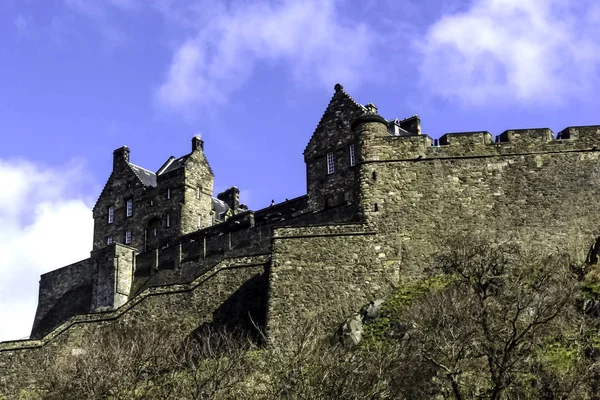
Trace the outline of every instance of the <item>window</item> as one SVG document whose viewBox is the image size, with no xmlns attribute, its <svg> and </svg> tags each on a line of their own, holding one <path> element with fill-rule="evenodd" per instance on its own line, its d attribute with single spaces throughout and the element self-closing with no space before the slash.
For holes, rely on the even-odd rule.
<svg viewBox="0 0 600 400">
<path fill-rule="evenodd" d="M 113 242 L 113 238 L 112 236 L 108 236 L 107 239 L 107 245 L 111 245 Z"/>
<path fill-rule="evenodd" d="M 153 229 L 153 236 L 157 236 L 157 229 L 155 226 Z"/>
<path fill-rule="evenodd" d="M 199 199 L 200 199 L 200 187 L 197 187 L 196 192 L 196 198 Z"/>
<path fill-rule="evenodd" d="M 355 166 L 356 162 L 355 155 L 355 151 L 354 144 L 351 144 L 349 148 L 350 166 Z"/>
<path fill-rule="evenodd" d="M 125 233 L 125 244 L 130 244 L 131 242 L 131 232 L 130 230 L 126 230 Z"/>
<path fill-rule="evenodd" d="M 170 214 L 167 214 L 166 219 L 166 226 L 169 227 L 170 227 Z"/>
<path fill-rule="evenodd" d="M 133 208 L 133 203 L 132 199 L 127 199 L 126 204 L 126 215 L 127 217 L 131 217 L 132 216 Z"/>
<path fill-rule="evenodd" d="M 108 206 L 108 223 L 110 224 L 114 222 L 114 206 L 110 206 L 109 208 Z"/>
<path fill-rule="evenodd" d="M 199 214 L 198 219 L 198 229 L 202 228 L 201 227 L 201 217 Z"/>
<path fill-rule="evenodd" d="M 334 156 L 332 152 L 328 152 L 330 153 L 327 153 L 327 170 L 328 174 L 330 174 L 334 173 Z"/>
<path fill-rule="evenodd" d="M 171 188 L 167 189 L 167 199 L 171 199 L 171 189 L 169 189 Z"/>
</svg>

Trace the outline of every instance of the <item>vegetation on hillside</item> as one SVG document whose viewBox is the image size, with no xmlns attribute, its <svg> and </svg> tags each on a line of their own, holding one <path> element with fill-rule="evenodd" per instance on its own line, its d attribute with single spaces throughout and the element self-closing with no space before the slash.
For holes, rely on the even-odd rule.
<svg viewBox="0 0 600 400">
<path fill-rule="evenodd" d="M 362 343 L 354 347 L 333 344 L 318 334 L 318 321 L 306 324 L 304 329 L 290 332 L 275 345 L 258 344 L 240 333 L 207 331 L 194 334 L 184 341 L 171 339 L 164 327 L 144 332 L 134 327 L 124 327 L 91 339 L 81 350 L 51 358 L 40 357 L 33 362 L 29 377 L 30 386 L 19 395 L 24 399 L 402 399 L 600 399 L 600 340 L 598 333 L 600 320 L 591 313 L 584 312 L 586 302 L 597 294 L 597 275 L 591 266 L 575 266 L 562 254 L 532 254 L 509 242 L 500 244 L 471 239 L 450 243 L 449 250 L 432 260 L 431 275 L 420 281 L 399 287 L 380 308 L 378 316 L 366 325 Z"/>
</svg>

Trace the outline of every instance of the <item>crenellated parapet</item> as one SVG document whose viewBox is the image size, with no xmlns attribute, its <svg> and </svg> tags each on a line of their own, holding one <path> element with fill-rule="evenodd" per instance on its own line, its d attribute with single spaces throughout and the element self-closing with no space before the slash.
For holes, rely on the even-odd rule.
<svg viewBox="0 0 600 400">
<path fill-rule="evenodd" d="M 392 161 L 412 161 L 436 158 L 481 157 L 510 156 L 524 154 L 584 151 L 594 151 L 600 147 L 600 126 L 591 126 L 569 127 L 563 130 L 557 135 L 549 128 L 507 130 L 495 137 L 486 131 L 446 133 L 438 139 L 433 139 L 427 135 L 419 135 L 395 136 L 382 134 L 383 130 L 383 123 L 378 124 L 373 121 L 367 121 L 362 124 L 354 125 L 355 134 L 361 138 L 363 162 Z M 380 130 L 375 126 L 382 125 Z"/>
</svg>

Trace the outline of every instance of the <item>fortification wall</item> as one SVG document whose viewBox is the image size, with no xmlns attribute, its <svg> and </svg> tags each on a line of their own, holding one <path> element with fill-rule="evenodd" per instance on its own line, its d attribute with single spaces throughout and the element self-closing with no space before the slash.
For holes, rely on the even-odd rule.
<svg viewBox="0 0 600 400">
<path fill-rule="evenodd" d="M 307 325 L 316 326 L 323 332 L 332 333 L 343 319 L 370 301 L 388 293 L 391 287 L 399 281 L 400 263 L 394 259 L 395 254 L 386 237 L 378 235 L 360 223 L 340 225 L 287 228 L 279 228 L 274 231 L 272 260 L 269 284 L 269 309 L 267 326 L 269 337 L 276 343 L 286 329 Z"/>
<path fill-rule="evenodd" d="M 282 226 L 310 225 L 351 221 L 356 217 L 356 206 L 341 206 L 318 212 L 308 211 L 302 208 L 306 203 L 305 196 L 254 212 L 249 212 L 232 217 L 225 222 L 181 237 L 177 243 L 169 247 L 148 251 L 137 256 L 133 288 L 131 292 L 133 296 L 148 287 L 168 284 L 189 282 L 224 258 L 248 256 L 259 254 L 270 253 L 273 229 Z"/>
<path fill-rule="evenodd" d="M 115 329 L 118 325 L 135 326 L 144 331 L 150 331 L 157 325 L 168 326 L 173 337 L 183 338 L 195 331 L 207 326 L 249 328 L 252 324 L 250 318 L 258 324 L 264 324 L 266 309 L 266 291 L 267 283 L 264 266 L 269 262 L 269 257 L 264 255 L 254 257 L 226 259 L 188 285 L 172 285 L 148 289 L 134 299 L 115 311 L 80 315 L 73 317 L 40 340 L 13 341 L 0 343 L 0 394 L 12 399 L 18 391 L 29 384 L 31 363 L 35 363 L 38 357 L 53 359 L 60 357 L 76 357 L 77 352 L 85 349 L 85 343 L 102 331 Z"/>
<path fill-rule="evenodd" d="M 61 324 L 73 315 L 88 312 L 91 304 L 92 286 L 92 279 L 95 268 L 93 260 L 89 258 L 42 275 L 40 281 L 38 303 L 32 331 L 32 338 L 42 336 L 55 326 Z"/>
<path fill-rule="evenodd" d="M 416 277 L 418 269 L 426 265 L 431 254 L 438 250 L 441 240 L 470 233 L 511 237 L 531 246 L 567 251 L 578 261 L 583 261 L 589 247 L 600 233 L 600 217 L 596 211 L 600 190 L 600 127 L 568 128 L 558 136 L 562 139 L 555 140 L 552 132 L 546 129 L 534 130 L 508 131 L 499 136 L 500 142 L 494 143 L 489 133 L 447 134 L 440 139 L 441 146 L 432 146 L 428 136 L 374 138 L 364 142 L 365 154 L 361 168 L 361 187 L 366 218 L 370 226 L 397 243 L 403 254 L 403 263 Z"/>
</svg>

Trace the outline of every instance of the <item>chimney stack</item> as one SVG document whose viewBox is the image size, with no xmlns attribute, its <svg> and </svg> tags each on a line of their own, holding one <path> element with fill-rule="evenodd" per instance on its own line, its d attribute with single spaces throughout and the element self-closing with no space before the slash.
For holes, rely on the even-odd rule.
<svg viewBox="0 0 600 400">
<path fill-rule="evenodd" d="M 202 150 L 203 152 L 204 146 L 204 142 L 201 138 L 200 136 L 194 136 L 192 139 L 192 152 L 198 150 Z"/>
<path fill-rule="evenodd" d="M 400 127 L 413 135 L 420 135 L 421 133 L 421 123 L 420 118 L 416 115 L 414 115 L 410 117 L 403 120 L 399 122 Z"/>
<path fill-rule="evenodd" d="M 127 165 L 125 164 L 129 163 L 130 157 L 130 151 L 128 147 L 127 146 L 123 146 L 120 148 L 116 149 L 113 153 L 113 171 L 114 171 L 118 170 L 121 166 Z"/>
<path fill-rule="evenodd" d="M 240 205 L 239 200 L 239 195 L 240 191 L 237 187 L 233 186 L 222 192 L 218 194 L 217 198 L 222 201 L 226 203 L 232 211 L 235 216 Z"/>
</svg>

